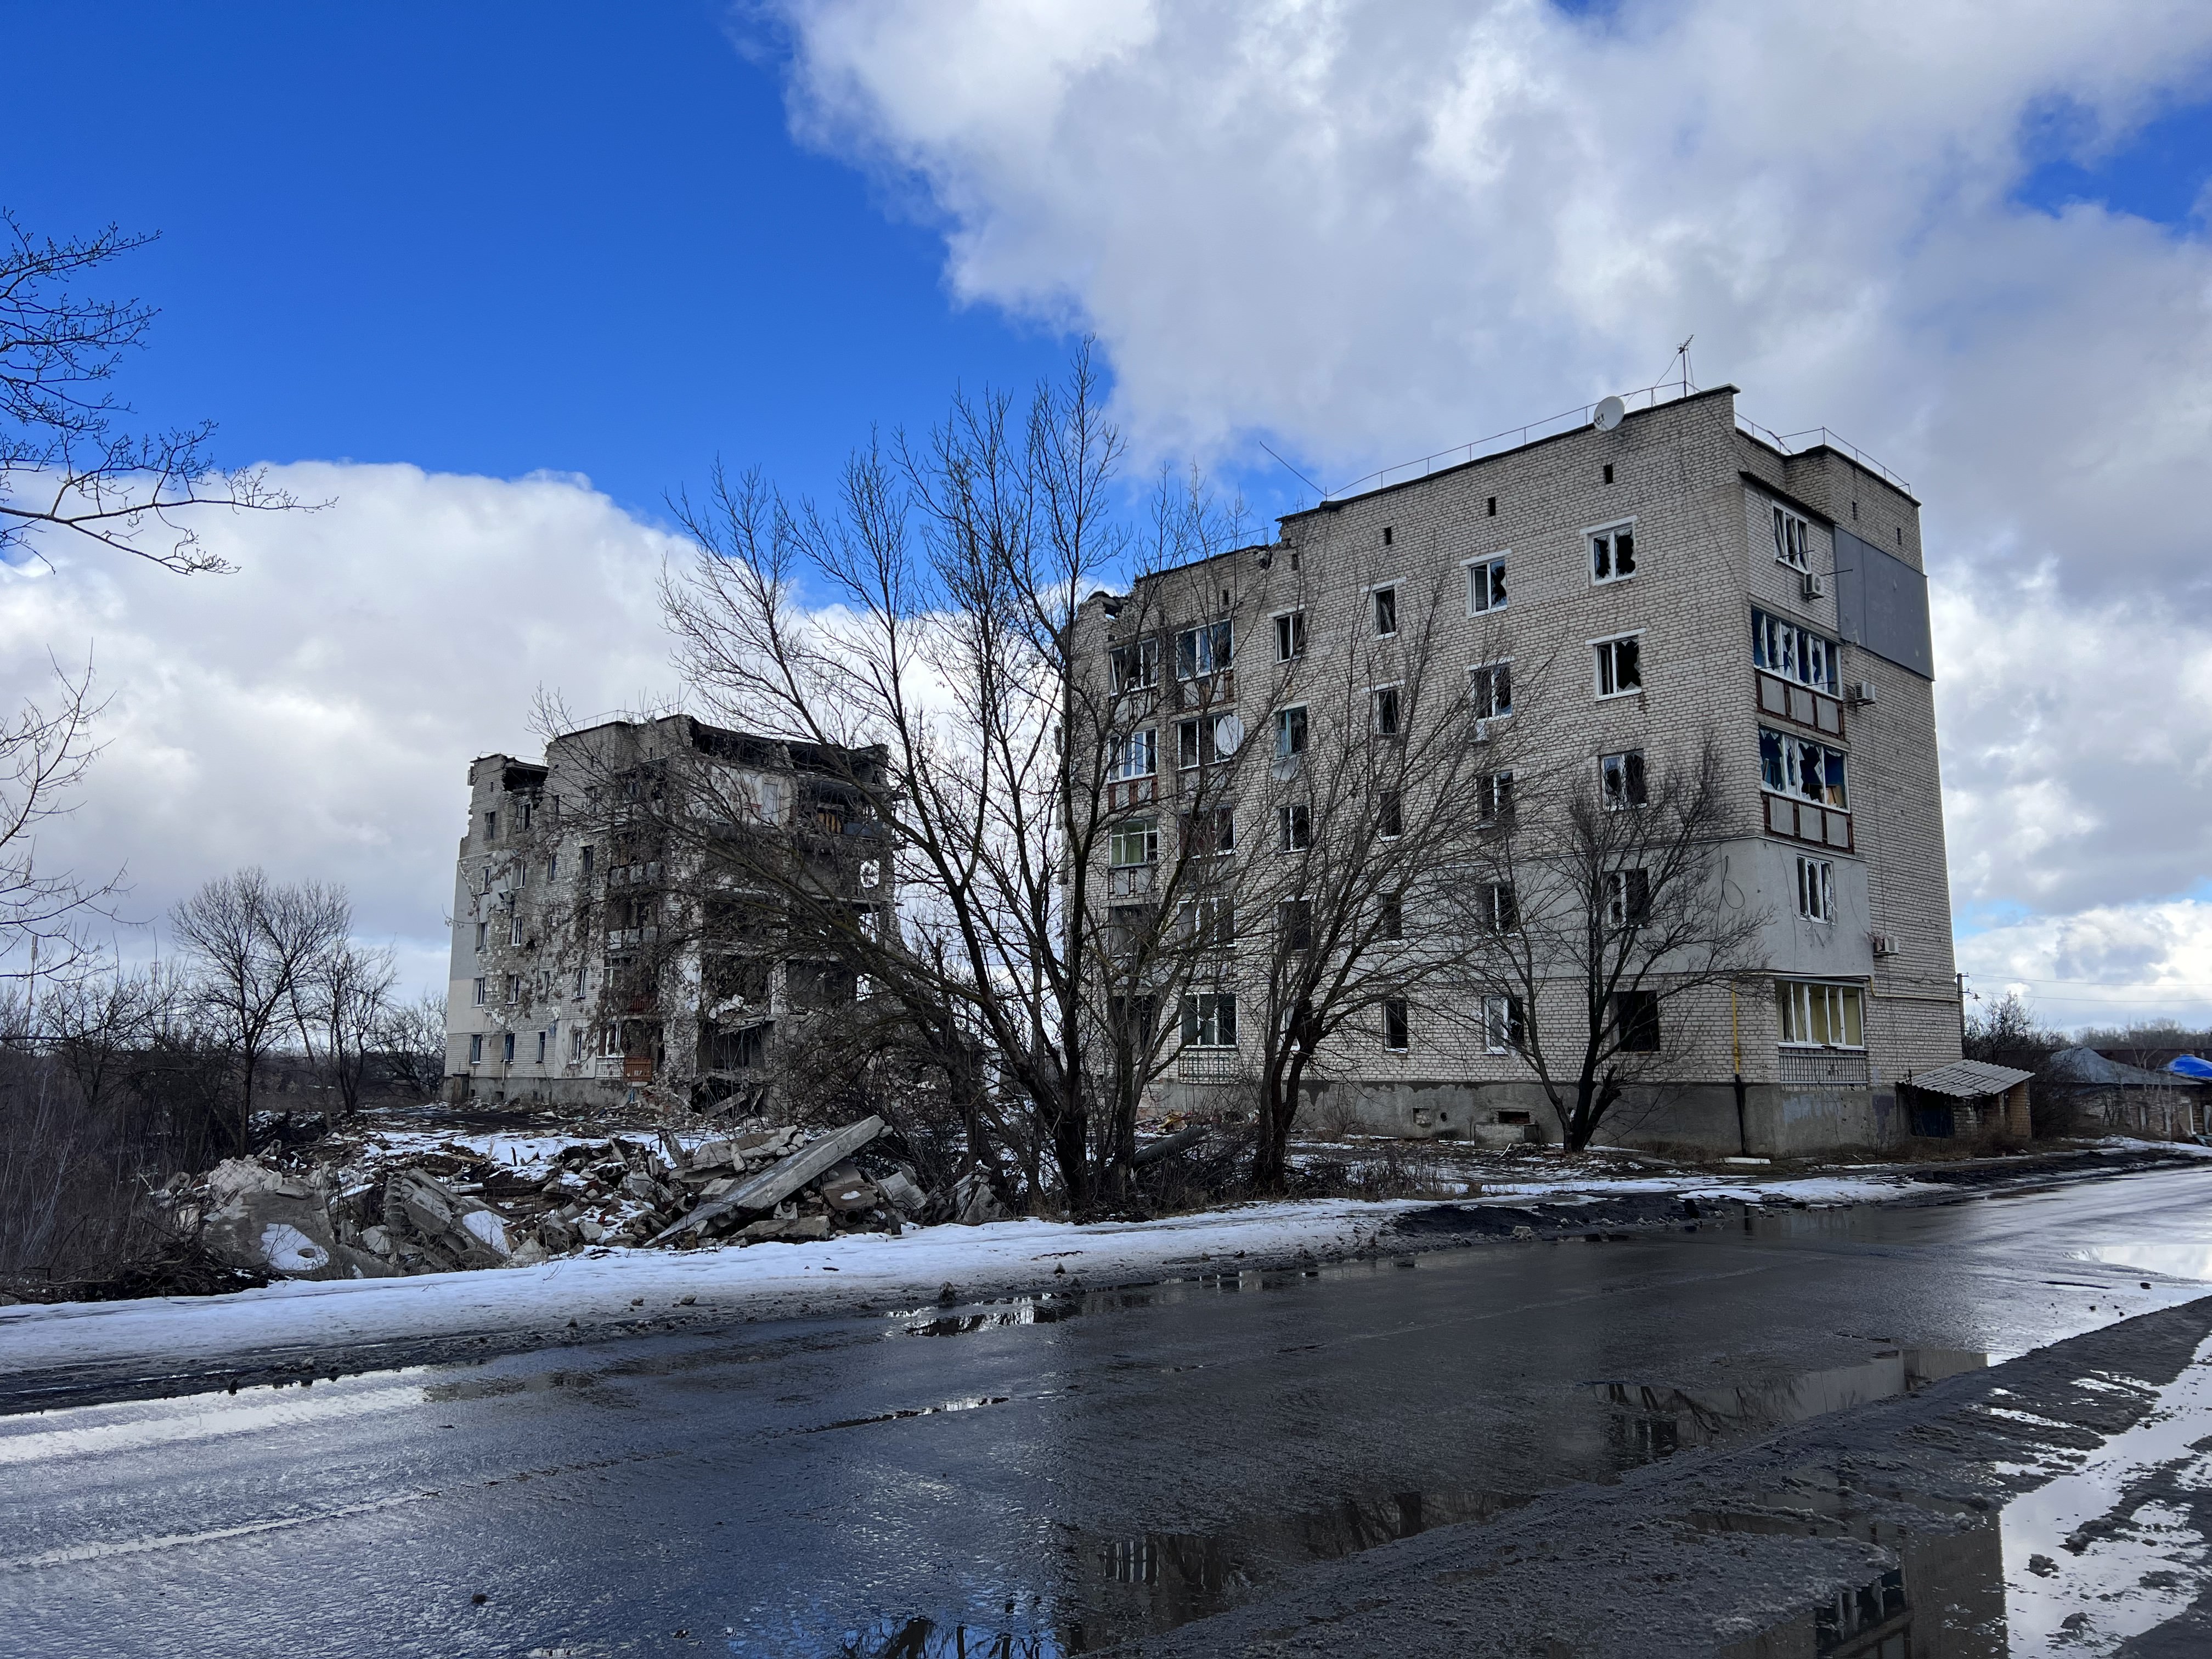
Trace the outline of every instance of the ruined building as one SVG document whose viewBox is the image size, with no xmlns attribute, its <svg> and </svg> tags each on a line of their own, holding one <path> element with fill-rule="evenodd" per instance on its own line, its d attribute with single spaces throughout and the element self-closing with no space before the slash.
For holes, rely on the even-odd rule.
<svg viewBox="0 0 2212 1659">
<path fill-rule="evenodd" d="M 659 1102 L 705 1106 L 767 1090 L 809 1015 L 852 1003 L 856 983 L 836 950 L 839 927 L 884 926 L 893 886 L 889 854 L 862 784 L 880 764 L 872 750 L 827 757 L 810 744 L 722 730 L 682 715 L 598 725 L 555 738 L 538 763 L 495 754 L 471 763 L 470 819 L 457 859 L 447 1030 L 447 1089 L 455 1099 L 532 1098 L 588 1107 L 642 1094 Z M 771 889 L 760 878 L 772 866 L 780 877 L 799 870 L 817 901 L 797 915 L 785 879 Z"/>
<path fill-rule="evenodd" d="M 1467 744 L 1492 743 L 1502 757 L 1481 813 L 1509 834 L 1514 776 L 1579 779 L 1609 808 L 1636 809 L 1662 772 L 1717 751 L 1732 828 L 1711 851 L 1726 905 L 1758 925 L 1746 968 L 1666 1008 L 1668 1066 L 1600 1139 L 1759 1155 L 1887 1142 L 1910 1132 L 1899 1085 L 1960 1055 L 1918 503 L 1899 480 L 1838 441 L 1786 441 L 1741 419 L 1727 387 L 1660 397 L 1486 453 L 1461 451 L 1282 519 L 1278 542 L 1148 574 L 1130 592 L 1089 600 L 1077 623 L 1083 659 L 1136 714 L 1115 740 L 1115 830 L 1099 860 L 1096 890 L 1133 908 L 1160 890 L 1159 872 L 1184 838 L 1200 835 L 1220 866 L 1253 866 L 1306 846 L 1307 818 L 1284 780 L 1316 779 L 1407 719 L 1401 641 L 1418 611 L 1435 618 L 1431 668 L 1452 678 Z M 1522 1055 L 1526 1022 L 1554 1016 L 1516 997 L 1455 999 L 1441 991 L 1380 1004 L 1336 1035 L 1310 1109 L 1352 1113 L 1379 1129 L 1504 1139 L 1547 1133 L 1551 1114 Z M 1264 1017 L 1255 1009 L 1255 968 L 1287 933 L 1316 925 L 1294 895 L 1253 914 L 1192 901 L 1219 964 L 1157 1012 L 1179 1052 L 1152 1091 L 1156 1105 L 1202 1112 L 1249 1086 Z M 1189 806 L 1210 766 L 1242 744 L 1267 749 L 1218 809 Z M 1371 722 L 1350 739 L 1324 738 L 1320 707 L 1349 684 Z M 1613 926 L 1635 926 L 1642 872 L 1610 872 Z M 1648 1004 L 1614 1010 L 1660 1046 L 1659 1012 Z M 1514 895 L 1493 884 L 1489 926 L 1512 929 Z"/>
</svg>

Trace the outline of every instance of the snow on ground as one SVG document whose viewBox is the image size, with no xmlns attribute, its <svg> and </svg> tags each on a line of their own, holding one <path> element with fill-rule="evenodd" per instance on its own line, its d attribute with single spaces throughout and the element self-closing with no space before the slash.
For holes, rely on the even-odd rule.
<svg viewBox="0 0 2212 1659">
<path fill-rule="evenodd" d="M 0 1307 L 0 1376 L 153 1363 L 181 1374 L 235 1364 L 250 1356 L 465 1338 L 558 1334 L 573 1319 L 582 1330 L 628 1320 L 744 1315 L 767 1318 L 890 1304 L 931 1304 L 949 1282 L 964 1299 L 1045 1283 L 1107 1285 L 1172 1273 L 1232 1270 L 1238 1257 L 1331 1256 L 1370 1244 L 1412 1201 L 1316 1200 L 1266 1204 L 1157 1221 L 1078 1226 L 1034 1220 L 911 1230 L 901 1237 L 867 1233 L 801 1244 L 730 1245 L 690 1251 L 608 1250 L 526 1267 L 363 1280 L 290 1282 L 220 1297 Z"/>
</svg>

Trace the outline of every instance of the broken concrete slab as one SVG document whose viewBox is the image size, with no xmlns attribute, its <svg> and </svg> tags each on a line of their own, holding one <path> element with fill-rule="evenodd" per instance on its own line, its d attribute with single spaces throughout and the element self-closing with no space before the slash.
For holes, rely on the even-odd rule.
<svg viewBox="0 0 2212 1659">
<path fill-rule="evenodd" d="M 678 1237 L 695 1234 L 722 1217 L 741 1212 L 769 1210 L 874 1140 L 887 1128 L 881 1117 L 872 1115 L 798 1150 L 722 1196 L 701 1203 L 686 1217 L 663 1231 L 651 1241 L 661 1244 Z"/>
</svg>

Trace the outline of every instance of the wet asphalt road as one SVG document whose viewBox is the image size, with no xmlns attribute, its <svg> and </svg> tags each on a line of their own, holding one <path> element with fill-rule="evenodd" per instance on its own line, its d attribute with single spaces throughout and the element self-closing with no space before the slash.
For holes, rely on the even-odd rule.
<svg viewBox="0 0 2212 1659">
<path fill-rule="evenodd" d="M 52 1412 L 0 1420 L 0 1646 L 16 1655 L 877 1654 L 887 1632 L 917 1616 L 937 1621 L 929 1652 L 1046 1654 L 1099 1648 L 1296 1581 L 1301 1565 L 1710 1442 L 1742 1440 L 1820 1403 L 1844 1403 L 1884 1351 L 1923 1349 L 1936 1370 L 2026 1349 L 2203 1293 L 2212 1273 L 2212 1173 L 2190 1170 L 1927 1208 L 1813 1212 L 1602 1243 L 1489 1244 L 1417 1259 L 866 1319 L 746 1327 L 719 1337 L 647 1338 L 290 1389 Z M 1697 1402 L 1657 1425 L 1630 1407 L 1646 1385 Z"/>
</svg>

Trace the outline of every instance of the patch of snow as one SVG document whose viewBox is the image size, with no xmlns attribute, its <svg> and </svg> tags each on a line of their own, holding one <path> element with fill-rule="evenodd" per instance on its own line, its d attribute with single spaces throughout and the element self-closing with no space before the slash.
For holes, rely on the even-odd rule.
<svg viewBox="0 0 2212 1659">
<path fill-rule="evenodd" d="M 328 1264 L 329 1252 L 299 1229 L 287 1223 L 273 1222 L 264 1227 L 259 1240 L 260 1251 L 272 1270 L 285 1273 L 313 1272 Z"/>
</svg>

